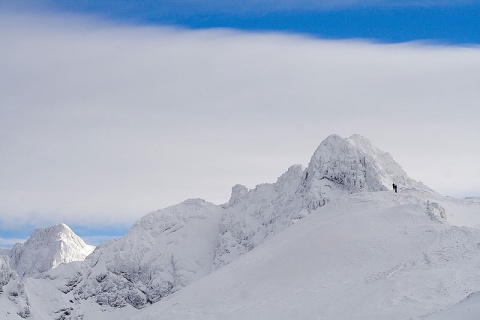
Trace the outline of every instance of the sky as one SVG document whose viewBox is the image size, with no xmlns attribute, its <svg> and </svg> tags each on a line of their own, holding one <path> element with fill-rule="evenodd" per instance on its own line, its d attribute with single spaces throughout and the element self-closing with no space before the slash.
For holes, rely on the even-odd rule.
<svg viewBox="0 0 480 320">
<path fill-rule="evenodd" d="M 480 196 L 479 92 L 480 74 L 480 3 L 476 1 L 240 1 L 222 2 L 197 0 L 165 1 L 0 1 L 0 183 L 0 247 L 9 247 L 27 237 L 34 229 L 64 222 L 91 244 L 124 234 L 136 220 L 149 212 L 175 204 L 189 198 L 201 198 L 217 204 L 228 202 L 232 186 L 238 183 L 253 189 L 259 183 L 273 182 L 291 165 L 299 163 L 305 166 L 321 141 L 334 132 L 346 138 L 356 133 L 363 135 L 379 148 L 390 153 L 412 178 L 421 181 L 442 194 L 457 197 Z"/>
</svg>

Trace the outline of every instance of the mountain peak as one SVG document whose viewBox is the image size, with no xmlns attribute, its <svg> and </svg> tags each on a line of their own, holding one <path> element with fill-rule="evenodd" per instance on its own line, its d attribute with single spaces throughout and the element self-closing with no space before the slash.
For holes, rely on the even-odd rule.
<svg viewBox="0 0 480 320">
<path fill-rule="evenodd" d="M 230 199 L 228 203 L 223 205 L 225 207 L 227 207 L 235 205 L 237 203 L 244 197 L 248 194 L 248 190 L 246 186 L 240 184 L 236 184 L 236 185 L 232 187 L 232 190 Z"/>
<path fill-rule="evenodd" d="M 345 139 L 333 133 L 323 141 L 316 150 L 310 161 L 305 173 L 306 204 L 309 208 L 314 209 L 323 204 L 330 198 L 337 196 L 342 193 L 353 193 L 365 191 L 383 191 L 391 189 L 393 183 L 397 184 L 401 189 L 417 189 L 430 192 L 433 191 L 418 182 L 411 179 L 397 162 L 387 153 L 377 148 L 366 138 L 357 134 Z"/>
<path fill-rule="evenodd" d="M 42 238 L 42 240 L 48 239 L 53 241 L 56 237 L 61 236 L 68 236 L 72 234 L 73 232 L 66 224 L 62 223 L 48 227 L 44 228 L 39 228 L 35 229 L 28 241 L 34 241 L 38 238 Z"/>
<path fill-rule="evenodd" d="M 36 229 L 24 244 L 16 244 L 11 251 L 11 260 L 12 266 L 20 276 L 32 276 L 58 266 L 63 263 L 83 260 L 93 251 L 94 247 L 88 245 L 79 237 L 65 224 L 61 223 L 50 227 Z"/>
</svg>

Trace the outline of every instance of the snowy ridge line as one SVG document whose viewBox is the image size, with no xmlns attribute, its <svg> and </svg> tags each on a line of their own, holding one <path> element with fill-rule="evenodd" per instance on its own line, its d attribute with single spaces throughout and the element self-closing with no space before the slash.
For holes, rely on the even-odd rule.
<svg viewBox="0 0 480 320">
<path fill-rule="evenodd" d="M 414 191 L 396 194 L 391 191 L 361 193 L 334 199 L 297 223 L 286 229 L 224 267 L 195 282 L 168 298 L 144 310 L 128 320 L 151 320 L 166 317 L 171 320 L 190 319 L 202 320 L 223 318 L 232 320 L 249 319 L 277 320 L 322 318 L 327 320 L 346 319 L 358 320 L 369 319 L 429 319 L 433 311 L 446 309 L 462 300 L 471 293 L 480 291 L 480 280 L 477 275 L 480 264 L 480 229 L 452 225 L 444 220 L 433 219 L 428 213 L 428 202 L 438 202 L 440 206 L 451 205 L 449 199 Z M 463 319 L 449 314 L 451 318 L 445 317 L 440 319 Z"/>
<path fill-rule="evenodd" d="M 345 139 L 332 134 L 319 145 L 306 168 L 299 165 L 292 166 L 273 183 L 259 185 L 252 190 L 240 185 L 233 186 L 230 200 L 221 206 L 212 204 L 201 199 L 190 199 L 176 205 L 148 214 L 135 223 L 124 237 L 102 243 L 83 261 L 59 265 L 55 259 L 50 265 L 29 264 L 31 252 L 20 246 L 16 251 L 14 264 L 26 280 L 28 296 L 39 296 L 44 287 L 48 289 L 54 300 L 46 302 L 44 314 L 61 314 L 62 319 L 80 320 L 96 314 L 99 310 L 108 311 L 116 320 L 136 311 L 160 303 L 173 293 L 181 291 L 211 274 L 216 274 L 232 263 L 260 246 L 268 243 L 298 225 L 306 226 L 304 220 L 349 204 L 360 210 L 366 206 L 375 212 L 379 210 L 398 212 L 406 219 L 412 219 L 413 223 L 426 220 L 443 225 L 446 220 L 461 224 L 459 217 L 450 213 L 464 206 L 463 202 L 444 198 L 421 183 L 409 178 L 401 167 L 389 154 L 378 149 L 365 138 L 358 135 Z M 419 254 L 408 261 L 398 260 L 396 264 L 365 276 L 361 283 L 375 283 L 366 279 L 378 278 L 379 282 L 404 274 L 404 270 L 413 270 L 424 261 L 434 261 L 435 254 Z M 40 248 L 49 237 L 42 238 L 43 230 L 30 241 L 28 247 Z M 51 240 L 47 252 L 53 257 L 58 249 Z M 391 191 L 392 182 L 399 185 L 400 194 L 396 194 Z M 372 251 L 370 243 L 361 249 L 368 256 Z M 363 224 L 368 224 L 370 216 L 363 211 Z M 124 310 L 124 316 L 115 310 Z M 327 226 L 330 222 L 326 218 L 324 222 Z M 32 310 L 37 310 L 32 302 Z M 414 229 L 414 225 L 407 228 Z"/>
<path fill-rule="evenodd" d="M 405 187 L 431 192 L 428 188 L 409 178 L 400 166 L 386 153 L 376 148 L 366 139 L 357 135 L 344 139 L 336 135 L 331 135 L 321 143 L 313 155 L 307 168 L 297 165 L 292 166 L 273 184 L 262 184 L 251 190 L 238 184 L 232 188 L 232 196 L 227 204 L 217 206 L 199 199 L 191 199 L 174 206 L 149 214 L 138 221 L 124 237 L 100 246 L 84 263 L 87 267 L 80 278 L 73 277 L 74 285 L 71 289 L 76 299 L 94 299 L 98 304 L 115 308 L 131 305 L 139 309 L 153 303 L 228 264 L 332 200 L 353 193 L 388 190 L 392 180 Z"/>
</svg>

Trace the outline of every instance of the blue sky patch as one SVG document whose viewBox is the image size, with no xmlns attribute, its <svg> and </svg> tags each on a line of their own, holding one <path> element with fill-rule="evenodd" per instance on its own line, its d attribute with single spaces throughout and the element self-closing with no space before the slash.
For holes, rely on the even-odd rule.
<svg viewBox="0 0 480 320">
<path fill-rule="evenodd" d="M 0 5 L 16 10 L 23 10 L 95 15 L 120 23 L 132 24 L 177 26 L 194 29 L 217 28 L 229 28 L 246 31 L 269 32 L 284 32 L 300 34 L 327 39 L 367 39 L 383 43 L 397 43 L 413 41 L 425 41 L 444 44 L 458 44 L 463 45 L 480 44 L 480 3 L 476 1 L 323 1 L 256 1 L 252 0 L 240 1 L 204 1 L 198 0 L 170 1 L 69 1 L 37 1 L 33 4 L 28 1 L 0 1 Z"/>
</svg>

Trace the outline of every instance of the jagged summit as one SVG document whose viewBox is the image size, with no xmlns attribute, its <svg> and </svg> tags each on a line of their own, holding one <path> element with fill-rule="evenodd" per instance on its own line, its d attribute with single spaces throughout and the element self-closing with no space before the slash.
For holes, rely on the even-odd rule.
<svg viewBox="0 0 480 320">
<path fill-rule="evenodd" d="M 377 148 L 366 138 L 357 134 L 345 139 L 334 134 L 326 138 L 319 146 L 313 155 L 305 172 L 305 189 L 307 201 L 322 200 L 328 198 L 331 190 L 336 189 L 348 193 L 353 193 L 365 191 L 381 191 L 390 190 L 393 182 L 405 189 L 415 189 L 432 192 L 429 188 L 410 178 L 398 163 L 392 158 L 390 154 Z M 319 205 L 313 202 L 307 205 L 315 209 Z M 318 199 L 319 195 L 323 195 L 322 199 Z"/>
<path fill-rule="evenodd" d="M 414 185 L 416 183 L 407 176 L 406 172 L 393 159 L 388 153 L 384 152 L 372 145 L 370 141 L 364 137 L 357 134 L 345 139 L 337 135 L 331 135 L 322 142 L 317 149 L 311 159 L 306 173 L 312 175 L 310 179 L 322 180 L 327 179 L 346 189 L 351 192 L 368 191 L 380 191 L 390 189 L 393 182 L 406 186 Z"/>
<path fill-rule="evenodd" d="M 156 302 L 214 271 L 225 266 L 311 214 L 319 213 L 323 206 L 340 197 L 377 195 L 381 197 L 389 195 L 384 191 L 391 190 L 391 183 L 395 182 L 402 188 L 416 190 L 430 190 L 419 183 L 409 178 L 403 169 L 386 153 L 373 146 L 366 138 L 358 135 L 345 139 L 337 135 L 330 135 L 318 146 L 306 168 L 294 164 L 273 183 L 260 184 L 251 190 L 240 184 L 233 186 L 230 201 L 220 206 L 198 199 L 190 199 L 178 204 L 148 214 L 136 222 L 124 237 L 100 245 L 80 266 L 71 265 L 49 271 L 46 277 L 55 278 L 62 269 L 71 268 L 71 273 L 61 289 L 79 301 L 93 299 L 100 305 L 115 308 L 131 305 L 139 309 Z M 37 230 L 25 245 L 14 248 L 15 256 L 15 266 L 21 275 L 48 269 L 58 264 L 57 253 L 63 250 L 41 252 L 45 248 L 58 248 L 54 245 L 71 237 L 71 231 L 66 225 L 58 225 L 50 228 Z M 437 206 L 432 203 L 428 214 L 425 203 L 425 215 L 435 216 Z M 396 195 L 390 194 L 391 199 L 397 200 Z M 379 191 L 386 195 L 373 193 Z M 51 257 L 48 261 L 43 257 Z"/>
<path fill-rule="evenodd" d="M 314 153 L 309 164 L 305 169 L 300 165 L 293 165 L 272 184 L 262 184 L 251 190 L 241 185 L 237 185 L 232 188 L 232 195 L 228 203 L 223 206 L 226 210 L 220 225 L 220 233 L 215 258 L 215 268 L 219 268 L 231 262 L 241 255 L 251 250 L 264 241 L 335 199 L 357 193 L 392 190 L 393 181 L 405 191 L 410 189 L 432 194 L 434 192 L 420 183 L 410 179 L 400 165 L 394 161 L 390 155 L 373 146 L 369 140 L 359 135 L 355 135 L 346 139 L 334 134 L 327 137 L 319 146 Z"/>
<path fill-rule="evenodd" d="M 389 153 L 383 151 L 376 147 L 366 138 L 357 133 L 346 139 L 336 134 L 332 134 L 322 141 L 311 158 L 306 169 L 299 165 L 293 165 L 273 184 L 275 191 L 280 192 L 287 187 L 290 197 L 301 198 L 303 203 L 301 206 L 309 210 L 314 210 L 331 200 L 343 195 L 364 192 L 382 191 L 391 190 L 393 182 L 403 190 L 414 189 L 422 192 L 433 193 L 435 192 L 423 184 L 410 178 L 400 165 L 395 161 Z M 247 199 L 249 191 L 256 192 L 267 187 L 263 184 L 251 190 L 242 185 L 235 185 L 232 189 L 232 195 L 228 203 L 223 205 L 225 208 L 235 206 L 243 199 Z"/>
<path fill-rule="evenodd" d="M 47 228 L 39 228 L 35 230 L 27 241 L 23 244 L 17 244 L 12 248 L 11 255 L 11 264 L 13 268 L 21 277 L 26 276 L 32 276 L 58 266 L 63 263 L 84 260 L 89 254 L 93 252 L 94 247 L 87 244 L 79 237 L 65 224 L 61 223 Z"/>
<path fill-rule="evenodd" d="M 480 281 L 475 281 L 480 263 L 478 256 L 480 202 L 475 198 L 464 200 L 445 198 L 410 178 L 389 154 L 377 148 L 360 134 L 345 138 L 332 134 L 318 146 L 307 167 L 293 165 L 273 183 L 263 183 L 250 190 L 242 185 L 234 185 L 229 202 L 220 206 L 198 199 L 192 199 L 146 215 L 137 221 L 124 237 L 103 243 L 82 262 L 66 264 L 52 268 L 62 262 L 69 262 L 64 253 L 77 252 L 82 243 L 65 224 L 36 230 L 25 244 L 15 246 L 10 256 L 0 255 L 0 316 L 33 314 L 35 319 L 100 319 L 185 319 L 194 315 L 199 319 L 225 318 L 248 319 L 261 317 L 284 319 L 298 318 L 307 319 L 320 314 L 326 319 L 420 318 L 462 300 L 469 292 L 480 292 Z M 394 181 L 400 187 L 398 195 L 390 187 Z M 140 314 L 134 308 L 141 309 L 155 303 Z"/>
</svg>

